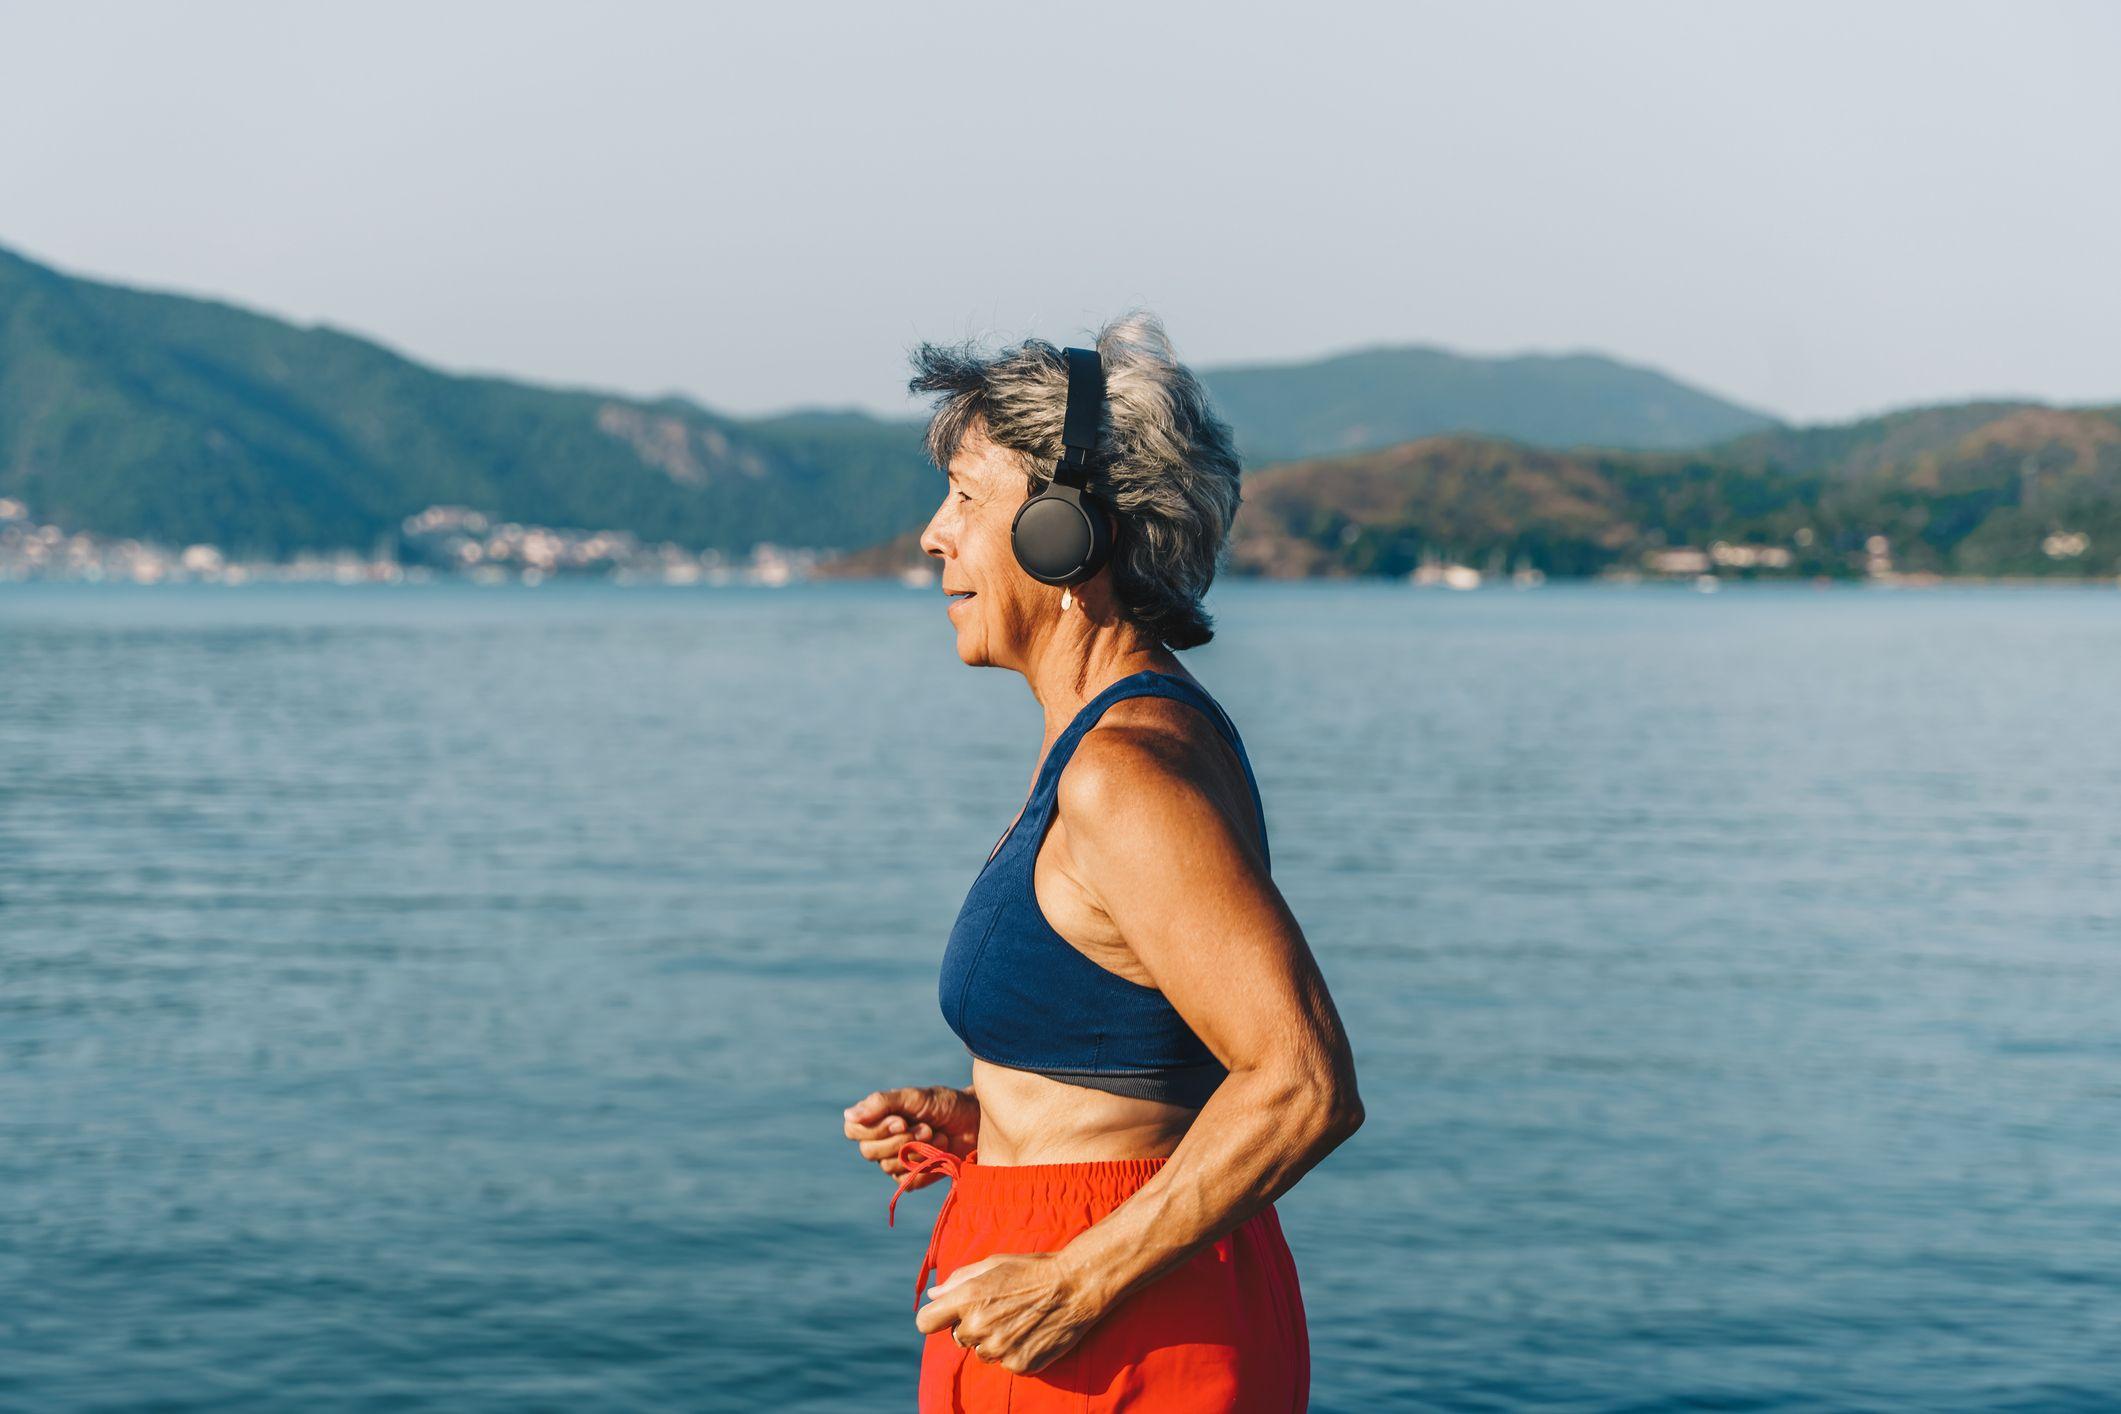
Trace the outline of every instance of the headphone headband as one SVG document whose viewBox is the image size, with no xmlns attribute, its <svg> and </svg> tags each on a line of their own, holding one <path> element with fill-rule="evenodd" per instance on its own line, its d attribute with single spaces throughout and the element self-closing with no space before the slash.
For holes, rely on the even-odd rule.
<svg viewBox="0 0 2121 1414">
<path fill-rule="evenodd" d="M 1081 487 L 1086 484 L 1089 465 L 1097 449 L 1099 417 L 1106 390 L 1106 383 L 1100 354 L 1095 350 L 1069 347 L 1063 350 L 1068 372 L 1068 392 L 1063 434 L 1064 451 L 1054 477 L 1065 484 Z"/>
</svg>

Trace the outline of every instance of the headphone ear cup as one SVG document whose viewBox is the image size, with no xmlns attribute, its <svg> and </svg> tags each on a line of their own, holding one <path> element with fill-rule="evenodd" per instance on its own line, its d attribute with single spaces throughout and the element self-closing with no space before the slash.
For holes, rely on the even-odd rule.
<svg viewBox="0 0 2121 1414">
<path fill-rule="evenodd" d="M 1091 496 L 1066 485 L 1051 488 L 1025 501 L 1012 520 L 1011 538 L 1014 556 L 1027 574 L 1044 583 L 1064 587 L 1083 582 L 1099 571 L 1109 553 L 1111 534 L 1102 509 Z"/>
</svg>

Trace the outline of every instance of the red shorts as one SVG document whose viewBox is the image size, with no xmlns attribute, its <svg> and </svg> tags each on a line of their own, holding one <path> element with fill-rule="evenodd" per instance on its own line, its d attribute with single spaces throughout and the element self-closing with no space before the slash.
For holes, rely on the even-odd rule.
<svg viewBox="0 0 2121 1414">
<path fill-rule="evenodd" d="M 1032 1374 L 1015 1374 L 960 1347 L 947 1329 L 926 1335 L 920 1374 L 918 1410 L 925 1414 L 1135 1411 L 1144 1414 L 1302 1414 L 1309 1400 L 1308 1330 L 1294 1263 L 1271 1203 L 1227 1235 L 1116 1305 L 1074 1347 Z M 1162 1168 L 1164 1158 L 1013 1166 L 983 1165 L 916 1141 L 904 1147 L 912 1171 L 938 1170 L 955 1176 L 938 1215 L 914 1300 L 918 1307 L 931 1264 L 937 1285 L 958 1266 L 994 1253 L 1054 1251 L 1112 1211 Z"/>
</svg>

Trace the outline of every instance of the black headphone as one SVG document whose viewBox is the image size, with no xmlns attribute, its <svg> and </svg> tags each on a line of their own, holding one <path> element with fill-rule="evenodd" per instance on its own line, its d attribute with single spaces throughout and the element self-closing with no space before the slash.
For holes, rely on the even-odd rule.
<svg viewBox="0 0 2121 1414">
<path fill-rule="evenodd" d="M 1064 450 L 1048 487 L 1024 502 L 1012 521 L 1012 546 L 1017 563 L 1032 577 L 1049 585 L 1072 586 L 1092 578 L 1108 563 L 1114 533 L 1110 513 L 1099 498 L 1085 488 L 1097 444 L 1099 417 L 1105 395 L 1105 378 L 1100 355 L 1094 349 L 1064 348 L 1068 377 L 1068 393 L 1063 435 Z"/>
</svg>

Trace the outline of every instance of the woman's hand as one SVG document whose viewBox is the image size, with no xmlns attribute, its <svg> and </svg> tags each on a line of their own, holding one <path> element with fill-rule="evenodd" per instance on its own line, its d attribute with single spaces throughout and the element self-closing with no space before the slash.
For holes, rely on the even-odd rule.
<svg viewBox="0 0 2121 1414">
<path fill-rule="evenodd" d="M 995 1253 L 955 1268 L 948 1280 L 928 1289 L 932 1299 L 916 1313 L 916 1327 L 925 1334 L 956 1327 L 951 1337 L 980 1359 L 1019 1374 L 1033 1373 L 1069 1352 L 1104 1314 L 1093 1306 L 1069 1262 L 1058 1253 Z"/>
<path fill-rule="evenodd" d="M 978 1145 L 980 1107 L 972 1091 L 934 1086 L 875 1091 L 844 1111 L 846 1137 L 857 1142 L 862 1159 L 876 1162 L 887 1176 L 902 1177 L 908 1172 L 898 1158 L 899 1149 L 910 1140 L 922 1140 L 962 1157 Z M 918 1188 L 936 1180 L 941 1174 L 931 1171 L 918 1174 L 907 1187 Z"/>
</svg>

